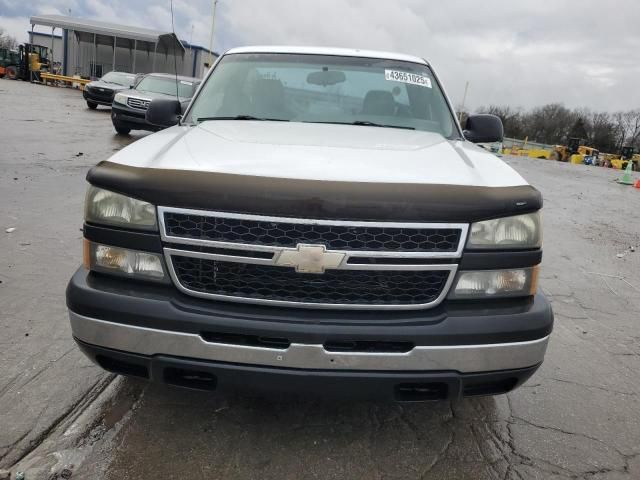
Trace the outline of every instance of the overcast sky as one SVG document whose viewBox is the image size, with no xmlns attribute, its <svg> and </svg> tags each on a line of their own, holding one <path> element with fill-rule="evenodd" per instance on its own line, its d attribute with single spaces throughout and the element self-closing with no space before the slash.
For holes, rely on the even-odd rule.
<svg viewBox="0 0 640 480">
<path fill-rule="evenodd" d="M 467 104 L 472 108 L 490 104 L 505 104 L 527 108 L 549 102 L 561 102 L 570 107 L 588 107 L 595 110 L 615 111 L 640 107 L 640 0 L 553 0 L 482 1 L 462 0 L 448 2 L 417 0 L 219 0 L 214 49 L 220 51 L 239 45 L 264 44 L 313 45 L 365 48 L 410 53 L 426 58 L 433 64 L 456 105 L 461 103 L 466 80 L 470 82 Z M 167 30 L 171 29 L 170 0 L 0 0 L 0 25 L 21 41 L 26 41 L 30 15 L 56 13 Z M 181 38 L 206 47 L 209 41 L 212 0 L 174 0 L 177 33 Z"/>
</svg>

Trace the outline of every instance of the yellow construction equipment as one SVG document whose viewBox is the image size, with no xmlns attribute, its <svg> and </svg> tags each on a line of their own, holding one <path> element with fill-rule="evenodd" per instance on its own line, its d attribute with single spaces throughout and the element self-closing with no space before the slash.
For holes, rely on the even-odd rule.
<svg viewBox="0 0 640 480">
<path fill-rule="evenodd" d="M 556 160 L 564 162 L 569 162 L 573 164 L 581 164 L 585 163 L 594 164 L 594 160 L 598 159 L 600 153 L 596 148 L 580 145 L 580 138 L 570 138 L 568 144 L 569 145 L 557 145 L 555 146 L 551 155 Z"/>
<path fill-rule="evenodd" d="M 613 168 L 622 170 L 626 169 L 628 162 L 631 161 L 632 163 L 632 169 L 638 171 L 640 168 L 640 155 L 634 153 L 634 146 L 625 146 L 621 148 L 620 154 L 607 154 L 605 157 L 608 162 Z"/>
<path fill-rule="evenodd" d="M 552 152 L 548 150 L 542 149 L 532 149 L 528 151 L 528 156 L 532 158 L 545 159 L 550 159 L 552 155 Z"/>
<path fill-rule="evenodd" d="M 555 145 L 552 152 L 552 156 L 555 160 L 563 162 L 568 162 L 571 158 L 571 156 L 577 154 L 580 146 L 580 138 L 570 138 L 567 145 Z"/>
</svg>

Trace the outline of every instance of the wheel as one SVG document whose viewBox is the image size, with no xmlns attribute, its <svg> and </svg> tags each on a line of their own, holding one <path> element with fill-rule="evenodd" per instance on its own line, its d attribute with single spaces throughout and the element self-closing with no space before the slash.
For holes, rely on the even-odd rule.
<svg viewBox="0 0 640 480">
<path fill-rule="evenodd" d="M 7 67 L 6 70 L 6 74 L 7 78 L 13 80 L 17 79 L 17 71 L 15 67 Z"/>
<path fill-rule="evenodd" d="M 87 100 L 87 104 L 88 108 L 93 110 L 97 109 L 98 104 L 94 102 L 88 101 Z"/>
<path fill-rule="evenodd" d="M 127 135 L 130 133 L 131 129 L 129 128 L 114 125 L 116 132 L 121 135 Z"/>
</svg>

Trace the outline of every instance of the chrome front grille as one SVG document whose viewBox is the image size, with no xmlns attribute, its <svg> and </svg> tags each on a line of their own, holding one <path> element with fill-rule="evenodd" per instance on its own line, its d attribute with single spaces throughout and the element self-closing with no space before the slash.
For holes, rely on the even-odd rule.
<svg viewBox="0 0 640 480">
<path fill-rule="evenodd" d="M 128 97 L 127 100 L 127 105 L 133 108 L 135 108 L 143 110 L 147 110 L 151 101 L 132 97 Z"/>
<path fill-rule="evenodd" d="M 185 293 L 199 297 L 251 303 L 316 308 L 407 309 L 427 308 L 437 305 L 446 295 L 457 270 L 456 259 L 460 257 L 468 231 L 468 224 L 446 224 L 333 221 L 260 216 L 159 207 L 158 211 L 165 254 L 169 271 L 176 286 Z"/>
</svg>

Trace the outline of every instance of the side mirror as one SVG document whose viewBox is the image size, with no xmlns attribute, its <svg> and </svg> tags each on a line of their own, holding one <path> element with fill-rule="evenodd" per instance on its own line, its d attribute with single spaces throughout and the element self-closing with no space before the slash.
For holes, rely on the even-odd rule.
<svg viewBox="0 0 640 480">
<path fill-rule="evenodd" d="M 154 126 L 163 127 L 169 127 L 178 124 L 182 113 L 181 103 L 177 100 L 156 99 L 151 101 L 145 115 L 146 121 Z"/>
<path fill-rule="evenodd" d="M 477 114 L 468 116 L 463 133 L 467 140 L 474 143 L 490 143 L 503 141 L 504 131 L 501 119 L 495 115 L 487 114 Z"/>
</svg>

